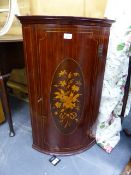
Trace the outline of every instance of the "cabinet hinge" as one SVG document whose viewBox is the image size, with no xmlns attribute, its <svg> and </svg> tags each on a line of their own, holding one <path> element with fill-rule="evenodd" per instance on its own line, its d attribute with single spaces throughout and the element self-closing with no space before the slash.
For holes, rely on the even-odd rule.
<svg viewBox="0 0 131 175">
<path fill-rule="evenodd" d="M 103 56 L 103 48 L 104 48 L 103 44 L 99 44 L 98 49 L 98 58 L 102 58 Z"/>
</svg>

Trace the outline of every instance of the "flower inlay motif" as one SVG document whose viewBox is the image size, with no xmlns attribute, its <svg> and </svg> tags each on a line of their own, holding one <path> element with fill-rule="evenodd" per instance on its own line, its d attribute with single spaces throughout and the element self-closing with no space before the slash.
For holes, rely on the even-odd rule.
<svg viewBox="0 0 131 175">
<path fill-rule="evenodd" d="M 62 127 L 64 131 L 65 130 L 69 128 L 74 127 L 79 121 L 80 116 L 81 112 L 83 95 L 83 85 L 82 73 L 80 72 L 80 68 L 75 68 L 74 70 L 68 69 L 62 69 L 58 70 L 55 76 L 55 80 L 52 85 L 53 92 L 52 93 L 52 106 L 53 110 L 52 111 L 53 117 L 57 123 L 59 123 L 61 129 Z M 65 65 L 64 68 L 66 67 Z"/>
</svg>

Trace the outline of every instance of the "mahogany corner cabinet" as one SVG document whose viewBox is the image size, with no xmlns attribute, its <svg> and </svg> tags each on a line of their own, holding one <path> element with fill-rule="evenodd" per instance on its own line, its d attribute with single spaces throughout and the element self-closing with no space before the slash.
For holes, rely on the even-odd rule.
<svg viewBox="0 0 131 175">
<path fill-rule="evenodd" d="M 59 16 L 20 16 L 18 17 L 22 24 L 24 46 L 26 70 L 27 74 L 30 107 L 33 139 L 33 148 L 41 152 L 49 154 L 68 155 L 82 152 L 90 147 L 95 143 L 95 139 L 91 136 L 91 129 L 97 118 L 98 114 L 102 88 L 105 66 L 111 24 L 115 21 L 105 19 L 87 18 L 81 17 Z"/>
</svg>

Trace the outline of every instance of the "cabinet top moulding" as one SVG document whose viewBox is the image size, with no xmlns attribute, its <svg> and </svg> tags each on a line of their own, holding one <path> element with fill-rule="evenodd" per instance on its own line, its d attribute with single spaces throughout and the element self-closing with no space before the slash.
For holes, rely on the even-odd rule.
<svg viewBox="0 0 131 175">
<path fill-rule="evenodd" d="M 103 19 L 95 18 L 78 17 L 70 16 L 17 16 L 17 17 L 21 22 L 23 24 L 43 24 L 41 23 L 47 24 L 51 24 L 51 23 L 67 25 L 75 24 L 76 26 L 76 24 L 80 25 L 97 26 L 99 24 L 100 26 L 109 27 L 110 27 L 113 22 L 114 22 L 116 21 L 104 18 Z"/>
</svg>

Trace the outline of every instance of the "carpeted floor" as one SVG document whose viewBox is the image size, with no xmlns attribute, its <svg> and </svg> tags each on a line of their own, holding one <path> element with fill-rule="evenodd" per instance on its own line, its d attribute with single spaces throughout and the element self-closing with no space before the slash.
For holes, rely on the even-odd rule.
<svg viewBox="0 0 131 175">
<path fill-rule="evenodd" d="M 12 109 L 13 119 L 16 136 L 11 138 L 8 135 L 8 124 L 6 123 L 0 125 L 0 175 L 119 175 L 128 161 L 131 154 L 131 138 L 129 138 L 121 131 L 121 139 L 119 143 L 116 147 L 111 154 L 108 154 L 99 147 L 100 146 L 95 145 L 91 148 L 83 153 L 72 156 L 60 157 L 61 160 L 60 163 L 54 166 L 49 162 L 50 155 L 47 155 L 40 153 L 32 148 L 32 138 L 30 122 L 29 111 L 28 104 L 12 97 L 10 100 Z M 130 114 L 124 121 L 123 127 L 131 128 L 131 111 Z"/>
</svg>

